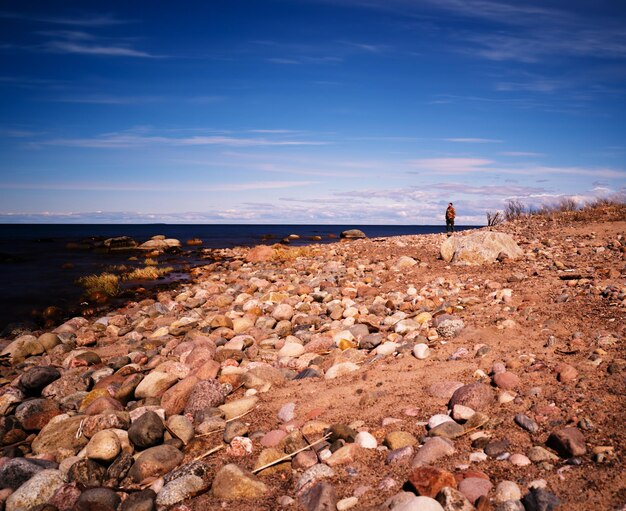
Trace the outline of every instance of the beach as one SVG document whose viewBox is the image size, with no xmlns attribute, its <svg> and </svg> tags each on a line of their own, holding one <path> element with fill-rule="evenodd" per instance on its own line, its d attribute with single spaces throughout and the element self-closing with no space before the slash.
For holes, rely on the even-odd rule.
<svg viewBox="0 0 626 511">
<path fill-rule="evenodd" d="M 165 509 L 190 510 L 351 509 L 367 510 L 442 509 L 449 510 L 620 509 L 626 485 L 623 450 L 626 286 L 624 270 L 626 220 L 622 208 L 525 217 L 493 227 L 459 233 L 369 237 L 297 246 L 270 244 L 212 249 L 210 263 L 190 269 L 191 280 L 101 315 L 73 318 L 51 329 L 37 329 L 1 339 L 0 396 L 0 502 L 10 511 L 49 504 L 59 509 Z"/>
</svg>

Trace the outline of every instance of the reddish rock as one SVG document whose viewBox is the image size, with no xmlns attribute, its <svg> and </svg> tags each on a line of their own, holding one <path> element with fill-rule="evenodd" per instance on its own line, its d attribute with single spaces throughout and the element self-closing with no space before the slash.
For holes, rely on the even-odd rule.
<svg viewBox="0 0 626 511">
<path fill-rule="evenodd" d="M 449 487 L 456 488 L 457 484 L 453 474 L 445 470 L 430 466 L 418 466 L 412 470 L 408 477 L 408 481 L 415 489 L 419 495 L 433 498 L 445 487 Z"/>
<path fill-rule="evenodd" d="M 353 462 L 358 452 L 361 448 L 356 444 L 352 443 L 348 443 L 334 452 L 325 462 L 328 466 L 333 467 L 339 465 L 349 464 Z"/>
<path fill-rule="evenodd" d="M 269 261 L 274 257 L 275 251 L 271 246 L 265 245 L 258 245 L 250 250 L 246 256 L 246 261 L 253 263 L 265 262 Z"/>
<path fill-rule="evenodd" d="M 546 444 L 558 452 L 562 457 L 583 456 L 587 451 L 584 436 L 580 430 L 574 427 L 568 427 L 552 432 Z"/>
<path fill-rule="evenodd" d="M 184 409 L 188 399 L 195 385 L 200 381 L 196 376 L 189 376 L 180 381 L 166 391 L 164 393 L 161 399 L 161 407 L 164 409 L 167 416 L 180 414 Z"/>
<path fill-rule="evenodd" d="M 62 413 L 57 403 L 54 401 L 46 399 L 32 399 L 20 404 L 15 411 L 15 415 L 25 430 L 34 431 L 39 431 L 54 417 Z"/>
<path fill-rule="evenodd" d="M 578 371 L 572 366 L 568 364 L 562 363 L 555 368 L 555 370 L 557 373 L 557 378 L 559 382 L 566 383 L 571 382 L 576 380 L 578 376 Z"/>
<path fill-rule="evenodd" d="M 513 373 L 505 371 L 505 372 L 494 374 L 493 380 L 496 386 L 502 389 L 507 390 L 511 390 L 519 386 L 520 382 L 520 378 Z"/>
<path fill-rule="evenodd" d="M 199 380 L 214 379 L 216 378 L 218 374 L 220 369 L 220 363 L 214 360 L 210 360 L 205 362 L 201 365 L 193 372 L 193 376 L 196 376 Z"/>
<path fill-rule="evenodd" d="M 124 411 L 124 406 L 120 402 L 109 396 L 105 396 L 97 399 L 90 404 L 84 409 L 83 413 L 86 415 L 96 415 L 101 414 L 107 411 Z"/>
<path fill-rule="evenodd" d="M 481 383 L 472 383 L 458 388 L 453 394 L 449 404 L 450 408 L 457 404 L 469 407 L 476 411 L 480 411 L 485 409 L 492 405 L 495 399 L 494 392 L 488 385 Z"/>
<path fill-rule="evenodd" d="M 486 496 L 493 487 L 493 484 L 488 480 L 481 477 L 467 477 L 460 482 L 458 489 L 471 503 L 475 503 L 481 496 Z"/>
<path fill-rule="evenodd" d="M 284 430 L 272 430 L 263 436 L 260 441 L 261 445 L 265 447 L 276 447 L 282 443 L 287 434 Z"/>
</svg>

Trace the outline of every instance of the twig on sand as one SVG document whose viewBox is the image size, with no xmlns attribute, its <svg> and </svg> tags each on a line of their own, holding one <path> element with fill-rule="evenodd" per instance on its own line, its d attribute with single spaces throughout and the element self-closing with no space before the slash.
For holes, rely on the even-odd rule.
<svg viewBox="0 0 626 511">
<path fill-rule="evenodd" d="M 221 444 L 198 456 L 191 461 L 193 462 L 198 461 L 224 448 L 226 446 L 223 444 Z"/>
<path fill-rule="evenodd" d="M 327 434 L 316 441 L 304 447 L 273 461 L 263 466 L 253 470 L 252 473 L 255 474 L 263 470 L 281 462 L 285 461 L 290 459 L 297 454 L 310 448 L 324 441 L 330 437 L 330 434 Z"/>
<path fill-rule="evenodd" d="M 225 421 L 225 423 L 228 423 L 241 418 L 251 413 L 259 407 L 255 407 L 238 416 L 232 418 Z M 198 435 L 195 436 L 195 438 L 203 437 L 208 436 L 215 433 L 224 431 L 226 429 L 224 428 L 220 428 L 215 430 L 214 430 Z"/>
</svg>

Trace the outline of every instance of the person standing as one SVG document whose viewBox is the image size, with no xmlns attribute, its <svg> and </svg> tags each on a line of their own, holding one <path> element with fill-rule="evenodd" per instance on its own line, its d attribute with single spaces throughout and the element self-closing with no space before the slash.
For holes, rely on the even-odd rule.
<svg viewBox="0 0 626 511">
<path fill-rule="evenodd" d="M 446 225 L 446 232 L 449 237 L 454 231 L 454 222 L 456 214 L 452 203 L 450 201 L 447 208 L 445 213 Z"/>
</svg>

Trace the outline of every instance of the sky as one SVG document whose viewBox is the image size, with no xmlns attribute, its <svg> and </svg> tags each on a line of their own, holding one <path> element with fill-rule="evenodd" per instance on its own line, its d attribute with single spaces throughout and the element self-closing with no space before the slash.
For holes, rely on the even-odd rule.
<svg viewBox="0 0 626 511">
<path fill-rule="evenodd" d="M 142 223 L 439 224 L 448 201 L 455 203 L 458 224 L 485 224 L 485 211 L 502 210 L 509 199 L 537 206 L 572 197 L 581 203 L 600 197 L 626 197 L 626 6 L 622 0 L 568 1 L 436 0 L 264 0 L 44 2 L 4 1 L 0 6 L 0 223 L 31 222 L 78 223 Z"/>
</svg>

